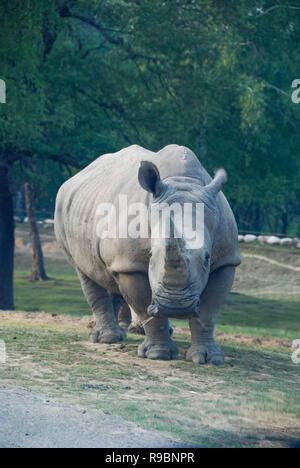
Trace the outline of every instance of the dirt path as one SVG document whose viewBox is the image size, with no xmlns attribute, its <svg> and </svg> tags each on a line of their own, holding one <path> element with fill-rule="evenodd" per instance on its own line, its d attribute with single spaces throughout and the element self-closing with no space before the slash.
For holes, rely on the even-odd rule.
<svg viewBox="0 0 300 468">
<path fill-rule="evenodd" d="M 275 260 L 273 260 L 267 257 L 261 255 L 244 253 L 243 252 L 242 256 L 248 258 L 253 258 L 261 260 L 280 267 L 283 268 L 298 272 L 300 272 L 300 267 L 296 267 L 291 265 L 284 264 Z"/>
<path fill-rule="evenodd" d="M 132 448 L 180 448 L 189 447 L 185 444 L 176 441 L 154 432 L 144 430 L 140 426 L 115 416 L 106 415 L 100 411 L 72 406 L 61 405 L 43 398 L 26 389 L 2 388 L 0 390 L 0 448 Z"/>
</svg>

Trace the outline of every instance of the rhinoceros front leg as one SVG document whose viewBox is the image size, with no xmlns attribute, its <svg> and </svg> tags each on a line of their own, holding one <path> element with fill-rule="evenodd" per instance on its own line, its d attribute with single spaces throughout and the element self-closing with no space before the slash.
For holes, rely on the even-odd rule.
<svg viewBox="0 0 300 468">
<path fill-rule="evenodd" d="M 96 322 L 96 326 L 90 334 L 90 340 L 94 343 L 98 342 L 101 343 L 114 343 L 122 341 L 126 338 L 126 333 L 124 329 L 119 326 L 117 320 L 111 296 L 107 291 L 107 290 L 94 282 L 80 271 L 78 273 L 83 291 L 88 303 L 94 314 Z"/>
<path fill-rule="evenodd" d="M 218 311 L 225 299 L 231 289 L 234 279 L 235 267 L 227 266 L 215 271 L 211 274 L 207 285 L 201 296 L 200 307 L 200 313 L 199 317 L 190 319 L 189 321 L 192 338 L 192 344 L 187 353 L 186 359 L 198 364 L 204 364 L 210 362 L 216 365 L 224 364 L 224 356 L 222 351 L 216 344 L 214 340 L 214 328 Z"/>
<path fill-rule="evenodd" d="M 138 349 L 138 356 L 143 358 L 167 360 L 175 359 L 178 353 L 178 349 L 170 337 L 170 328 L 168 319 L 154 318 L 148 321 L 149 317 L 147 313 L 147 309 L 151 301 L 152 294 L 147 275 L 138 272 L 130 274 L 122 274 L 118 275 L 118 281 L 120 290 L 123 296 L 137 315 L 139 321 L 144 323 L 143 327 L 146 335 L 145 339 Z"/>
<path fill-rule="evenodd" d="M 168 319 L 160 318 L 153 318 L 146 324 L 144 326 L 146 337 L 143 343 L 139 346 L 138 351 L 138 356 L 140 357 L 152 359 L 169 360 L 176 359 L 178 355 L 178 349 L 173 341 L 170 336 L 170 327 Z"/>
</svg>

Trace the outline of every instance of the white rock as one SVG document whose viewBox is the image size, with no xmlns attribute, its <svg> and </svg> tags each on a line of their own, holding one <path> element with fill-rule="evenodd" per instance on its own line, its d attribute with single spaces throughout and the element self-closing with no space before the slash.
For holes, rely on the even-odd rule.
<svg viewBox="0 0 300 468">
<path fill-rule="evenodd" d="M 45 224 L 55 225 L 54 224 L 54 220 L 52 219 L 46 219 L 42 222 Z"/>
<path fill-rule="evenodd" d="M 299 243 L 295 246 L 298 248 L 300 248 L 300 242 L 297 242 Z"/>
<path fill-rule="evenodd" d="M 244 236 L 242 235 L 238 235 L 238 240 L 239 244 L 240 242 L 244 242 Z"/>
<path fill-rule="evenodd" d="M 294 237 L 293 240 L 293 246 L 297 247 L 297 246 L 300 241 L 300 239 L 298 237 Z"/>
<path fill-rule="evenodd" d="M 254 242 L 257 238 L 257 236 L 249 234 L 248 234 L 244 236 L 244 242 L 249 243 Z"/>
<path fill-rule="evenodd" d="M 265 237 L 267 236 L 263 236 L 261 235 L 257 237 L 257 241 L 261 244 L 264 244 L 265 243 L 267 238 Z"/>
<path fill-rule="evenodd" d="M 268 243 L 266 244 L 273 245 L 279 245 L 280 243 L 280 238 L 275 236 L 271 236 L 269 237 L 268 237 L 266 242 Z"/>
<path fill-rule="evenodd" d="M 280 241 L 280 245 L 285 246 L 291 246 L 293 244 L 293 240 L 290 238 L 282 238 Z"/>
</svg>

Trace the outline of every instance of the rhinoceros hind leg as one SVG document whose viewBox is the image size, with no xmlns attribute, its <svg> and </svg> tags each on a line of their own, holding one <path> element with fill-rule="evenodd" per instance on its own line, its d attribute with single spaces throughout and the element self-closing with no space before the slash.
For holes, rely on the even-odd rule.
<svg viewBox="0 0 300 468">
<path fill-rule="evenodd" d="M 106 289 L 97 284 L 77 269 L 83 292 L 94 314 L 96 322 L 96 326 L 92 331 L 90 335 L 90 340 L 94 343 L 117 343 L 126 339 L 126 331 L 118 325 L 111 295 L 107 291 Z"/>
<path fill-rule="evenodd" d="M 234 280 L 235 267 L 225 266 L 215 271 L 211 274 L 207 285 L 200 299 L 200 314 L 198 318 L 193 317 L 189 321 L 192 338 L 192 344 L 187 352 L 186 359 L 197 364 L 211 363 L 217 365 L 224 364 L 224 356 L 222 351 L 216 344 L 214 340 L 214 328 L 219 308 L 223 303 L 231 288 Z"/>
<path fill-rule="evenodd" d="M 113 294 L 111 295 L 116 318 L 116 319 L 120 327 L 125 329 L 127 330 L 131 323 L 131 315 L 130 308 L 121 295 L 117 294 Z"/>
<path fill-rule="evenodd" d="M 134 334 L 145 335 L 145 331 L 142 325 L 142 323 L 140 319 L 131 306 L 128 307 L 130 307 L 131 317 L 131 323 L 128 329 L 129 332 Z"/>
</svg>

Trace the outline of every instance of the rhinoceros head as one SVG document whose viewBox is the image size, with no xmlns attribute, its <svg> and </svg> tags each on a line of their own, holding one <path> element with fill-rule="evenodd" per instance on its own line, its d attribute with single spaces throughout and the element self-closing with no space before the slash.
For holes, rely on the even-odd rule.
<svg viewBox="0 0 300 468">
<path fill-rule="evenodd" d="M 148 315 L 180 318 L 198 315 L 201 296 L 210 275 L 212 246 L 218 219 L 218 212 L 216 202 L 216 198 L 227 179 L 226 172 L 222 169 L 218 170 L 214 178 L 208 185 L 204 186 L 196 179 L 188 177 L 172 177 L 162 180 L 157 167 L 152 162 L 146 161 L 141 163 L 139 171 L 139 181 L 141 186 L 153 196 L 151 207 L 151 212 L 156 211 L 159 215 L 151 217 L 151 248 L 149 266 L 149 279 L 152 292 L 152 302 L 148 309 Z M 178 219 L 169 209 L 169 230 L 167 236 L 165 229 L 167 223 L 162 222 L 163 211 L 158 208 L 162 206 L 168 207 L 180 206 L 183 214 L 187 205 L 191 206 L 202 205 L 202 216 L 200 226 L 195 209 L 190 212 L 191 220 L 194 230 L 202 229 L 203 235 L 201 244 L 191 246 L 190 239 L 186 239 L 182 224 L 178 226 Z M 158 234 L 153 234 L 157 229 L 159 223 L 159 230 L 164 229 Z M 184 215 L 180 220 L 185 222 Z"/>
</svg>

